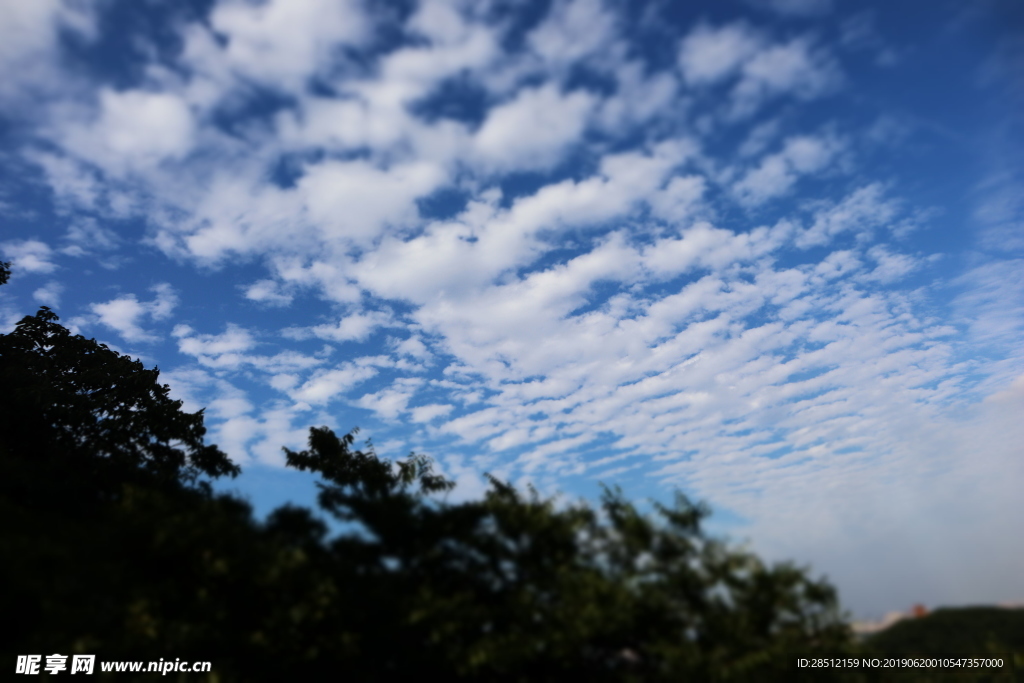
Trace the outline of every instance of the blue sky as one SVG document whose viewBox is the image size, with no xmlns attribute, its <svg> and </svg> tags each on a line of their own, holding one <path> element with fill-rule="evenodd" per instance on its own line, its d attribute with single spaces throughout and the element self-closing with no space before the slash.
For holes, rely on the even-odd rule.
<svg viewBox="0 0 1024 683">
<path fill-rule="evenodd" d="M 51 306 L 69 327 L 155 366 L 190 410 L 206 406 L 210 437 L 247 470 L 235 484 L 262 511 L 288 498 L 310 503 L 310 482 L 283 470 L 282 446 L 301 447 L 311 425 L 361 429 L 383 456 L 429 453 L 466 498 L 484 490 L 484 471 L 551 493 L 593 497 L 602 481 L 639 498 L 666 499 L 676 487 L 713 505 L 719 530 L 773 559 L 791 558 L 831 577 L 853 614 L 870 616 L 910 606 L 1023 600 L 1024 353 L 1024 9 L 1012 0 L 965 2 L 758 0 L 706 2 L 500 1 L 215 0 L 207 2 L 4 0 L 0 4 L 0 257 L 15 264 L 11 283 L 0 291 L 0 323 L 5 331 L 40 305 Z"/>
</svg>

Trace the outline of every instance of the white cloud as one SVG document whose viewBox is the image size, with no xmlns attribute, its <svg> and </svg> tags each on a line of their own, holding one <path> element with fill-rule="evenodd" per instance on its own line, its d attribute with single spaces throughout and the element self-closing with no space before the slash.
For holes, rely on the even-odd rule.
<svg viewBox="0 0 1024 683">
<path fill-rule="evenodd" d="M 400 378 L 394 382 L 392 386 L 374 393 L 363 394 L 354 404 L 373 411 L 380 418 L 386 420 L 396 420 L 399 415 L 408 411 L 408 404 L 422 384 L 422 380 L 415 378 Z"/>
<path fill-rule="evenodd" d="M 90 309 L 99 323 L 116 331 L 128 342 L 149 342 L 156 341 L 158 337 L 142 328 L 141 323 L 145 317 L 155 321 L 163 320 L 169 317 L 178 303 L 178 298 L 172 287 L 166 283 L 162 283 L 152 288 L 156 296 L 151 302 L 141 302 L 133 295 L 128 295 L 102 303 L 91 304 Z"/>
<path fill-rule="evenodd" d="M 390 111 L 395 105 L 406 104 L 426 95 L 444 79 L 466 72 L 472 73 L 485 69 L 500 55 L 494 31 L 484 24 L 455 24 L 462 20 L 451 12 L 444 11 L 455 30 L 430 27 L 432 19 L 427 19 L 424 12 L 431 3 L 423 3 L 419 11 L 410 18 L 410 27 L 413 33 L 427 33 L 432 39 L 430 46 L 405 46 L 390 53 L 381 60 L 379 81 L 353 84 L 352 90 L 359 93 L 375 109 Z"/>
<path fill-rule="evenodd" d="M 74 207 L 90 209 L 95 207 L 104 190 L 95 173 L 76 160 L 42 152 L 30 152 L 25 156 L 41 168 L 49 184 L 60 203 Z"/>
<path fill-rule="evenodd" d="M 60 283 L 56 281 L 52 281 L 37 289 L 33 293 L 33 299 L 42 304 L 54 308 L 59 306 L 61 294 L 65 287 Z"/>
<path fill-rule="evenodd" d="M 681 239 L 664 240 L 641 252 L 611 240 L 585 258 L 459 299 L 458 308 L 427 304 L 416 317 L 447 340 L 447 347 L 496 393 L 479 409 L 440 425 L 443 431 L 502 451 L 525 447 L 542 455 L 523 461 L 539 472 L 554 471 L 565 464 L 560 446 L 538 446 L 551 437 L 551 419 L 567 423 L 566 431 L 584 436 L 597 428 L 620 434 L 619 447 L 637 449 L 678 463 L 664 472 L 692 471 L 680 453 L 695 449 L 713 459 L 715 453 L 749 452 L 751 456 L 787 445 L 796 449 L 798 461 L 826 447 L 832 452 L 855 446 L 869 450 L 854 422 L 879 420 L 871 376 L 895 394 L 929 395 L 917 387 L 945 377 L 944 347 L 934 345 L 946 332 L 926 329 L 920 321 L 906 320 L 900 304 L 852 292 L 843 297 L 820 291 L 820 282 L 861 272 L 858 260 L 849 252 L 838 252 L 820 266 L 776 271 L 758 261 L 801 234 L 784 222 L 746 235 L 699 224 Z M 716 272 L 684 286 L 678 293 L 649 300 L 623 291 L 587 313 L 573 313 L 596 280 L 642 283 L 640 264 L 657 278 L 672 277 L 698 265 Z M 749 329 L 742 320 L 767 306 L 770 323 Z M 549 415 L 533 429 L 522 429 L 529 412 Z M 918 368 L 895 381 L 890 373 L 913 364 Z M 945 386 L 931 393 L 935 400 L 951 395 Z M 746 261 L 754 270 L 734 270 Z M 785 379 L 810 372 L 809 379 Z M 751 427 L 750 435 L 733 435 Z"/>
<path fill-rule="evenodd" d="M 685 106 L 679 99 L 679 83 L 674 73 L 663 71 L 648 72 L 647 66 L 641 60 L 631 60 L 618 65 L 613 68 L 617 88 L 615 94 L 600 101 L 595 112 L 596 122 L 605 134 L 613 136 L 627 135 L 638 126 L 680 115 L 681 111 Z"/>
<path fill-rule="evenodd" d="M 717 29 L 705 24 L 698 25 L 681 43 L 679 54 L 679 65 L 687 82 L 692 85 L 700 85 L 718 82 L 738 72 L 741 66 L 761 50 L 765 41 L 762 35 L 743 22 L 723 26 Z"/>
<path fill-rule="evenodd" d="M 363 44 L 370 35 L 371 29 L 360 3 L 353 0 L 270 0 L 258 4 L 239 0 L 220 0 L 210 15 L 210 24 L 215 33 L 226 40 L 221 57 L 228 67 L 245 78 L 291 91 L 301 91 L 310 77 L 326 71 L 337 59 L 336 51 L 341 47 Z M 196 59 L 197 66 L 205 66 Z"/>
<path fill-rule="evenodd" d="M 843 149 L 843 143 L 831 136 L 795 136 L 787 139 L 781 151 L 763 158 L 757 168 L 751 170 L 733 186 L 733 190 L 742 204 L 749 206 L 756 206 L 768 200 L 789 193 L 800 175 L 805 175 L 824 170 Z"/>
<path fill-rule="evenodd" d="M 99 91 L 99 110 L 96 120 L 89 125 L 72 127 L 67 133 L 66 146 L 82 157 L 100 165 L 108 172 L 118 174 L 156 164 L 166 160 L 178 160 L 187 155 L 193 146 L 195 123 L 188 105 L 178 96 L 168 93 L 129 90 L 120 92 L 105 88 Z"/>
<path fill-rule="evenodd" d="M 217 335 L 207 334 L 198 336 L 188 325 L 180 324 L 174 327 L 172 334 L 178 338 L 178 347 L 180 352 L 197 358 L 203 366 L 237 368 L 245 361 L 245 353 L 253 348 L 256 343 L 251 333 L 235 324 L 228 323 L 224 333 Z"/>
<path fill-rule="evenodd" d="M 254 283 L 245 289 L 245 295 L 247 299 L 273 306 L 288 306 L 292 301 L 294 296 L 282 291 L 280 284 L 273 280 L 265 279 Z"/>
<path fill-rule="evenodd" d="M 236 371 L 246 368 L 255 368 L 267 374 L 266 382 L 278 389 L 289 388 L 295 383 L 288 379 L 292 373 L 306 371 L 322 364 L 323 359 L 303 354 L 293 350 L 285 350 L 270 356 L 250 353 L 258 344 L 251 331 L 229 322 L 222 334 L 197 334 L 189 325 L 179 324 L 173 329 L 172 335 L 178 339 L 178 349 L 180 353 L 194 357 L 203 366 L 219 370 Z"/>
<path fill-rule="evenodd" d="M 765 33 L 754 29 L 744 22 L 740 21 L 715 28 L 703 23 L 693 29 L 681 43 L 678 59 L 679 66 L 688 84 L 695 87 L 707 86 L 728 80 L 738 79 L 731 91 L 728 117 L 734 121 L 750 117 L 766 102 L 779 96 L 788 95 L 804 100 L 812 99 L 833 91 L 842 82 L 841 73 L 834 59 L 826 49 L 817 46 L 807 37 L 797 37 L 785 42 L 771 42 Z"/>
<path fill-rule="evenodd" d="M 455 406 L 448 404 L 427 404 L 429 405 L 418 406 L 411 409 L 411 418 L 414 423 L 425 423 L 446 415 L 450 413 Z"/>
<path fill-rule="evenodd" d="M 727 268 L 732 264 L 763 257 L 782 246 L 790 230 L 789 224 L 784 222 L 770 228 L 761 226 L 748 233 L 737 233 L 716 227 L 706 222 L 699 222 L 683 231 L 680 236 L 658 240 L 642 251 L 643 265 L 657 278 L 671 279 L 696 268 L 715 269 Z"/>
<path fill-rule="evenodd" d="M 981 228 L 980 241 L 984 248 L 993 252 L 1009 254 L 1016 252 L 1024 252 L 1024 200 L 1020 188 L 1024 182 L 1024 170 L 1015 172 L 1006 169 L 991 174 L 978 184 L 976 189 L 978 199 L 972 215 Z"/>
<path fill-rule="evenodd" d="M 420 36 L 428 38 L 436 44 L 447 45 L 462 43 L 472 30 L 460 12 L 460 8 L 457 3 L 429 2 L 420 2 L 406 24 L 407 30 Z"/>
<path fill-rule="evenodd" d="M 785 94 L 790 94 L 800 99 L 811 99 L 828 93 L 837 88 L 841 81 L 840 71 L 831 56 L 823 48 L 816 48 L 808 38 L 796 38 L 784 44 L 772 45 L 757 53 L 743 64 L 741 77 L 732 93 L 732 105 L 730 113 L 734 118 L 743 118 L 751 115 L 767 100 Z"/>
<path fill-rule="evenodd" d="M 348 391 L 364 381 L 376 375 L 378 370 L 369 366 L 357 366 L 351 363 L 345 363 L 331 370 L 322 370 L 314 373 L 312 377 L 300 386 L 291 392 L 291 397 L 295 400 L 313 404 L 323 404 Z"/>
<path fill-rule="evenodd" d="M 898 202 L 883 197 L 883 187 L 876 182 L 860 188 L 832 206 L 818 211 L 811 226 L 796 238 L 795 245 L 800 248 L 806 248 L 828 244 L 834 238 L 844 233 L 854 232 L 860 242 L 870 238 L 878 228 L 890 225 L 898 212 Z"/>
<path fill-rule="evenodd" d="M 538 88 L 521 90 L 513 101 L 492 108 L 475 137 L 474 144 L 486 166 L 491 169 L 504 171 L 548 169 L 558 162 L 565 150 L 579 139 L 584 129 L 587 117 L 595 102 L 594 97 L 583 91 L 560 94 L 555 86 L 549 84 Z"/>
<path fill-rule="evenodd" d="M 194 366 L 161 372 L 161 380 L 170 384 L 172 398 L 183 400 L 185 411 L 193 412 L 205 406 L 208 410 L 207 424 L 210 428 L 209 439 L 220 446 L 232 460 L 246 467 L 256 462 L 279 467 L 285 466 L 281 446 L 297 449 L 302 448 L 308 436 L 309 421 L 329 422 L 327 416 L 320 414 L 310 414 L 308 405 L 285 405 L 274 401 L 261 406 L 254 403 L 251 395 L 232 383 L 219 372 L 215 375 L 207 370 Z"/>
<path fill-rule="evenodd" d="M 335 325 L 317 325 L 302 331 L 302 335 L 308 334 L 322 339 L 334 341 L 365 341 L 373 332 L 382 327 L 394 327 L 399 326 L 388 311 L 368 311 L 366 312 L 354 312 L 346 315 Z"/>
<path fill-rule="evenodd" d="M 341 239 L 364 243 L 374 239 L 388 226 L 400 228 L 415 222 L 419 215 L 414 201 L 436 189 L 444 179 L 444 172 L 432 164 L 418 163 L 397 166 L 387 170 L 380 170 L 363 161 L 344 162 L 330 161 L 309 168 L 298 185 L 310 219 L 328 239 Z"/>
<path fill-rule="evenodd" d="M 252 169 L 232 173 L 230 169 L 224 169 L 208 180 L 208 187 L 192 188 L 194 205 L 189 206 L 190 221 L 184 223 L 177 221 L 158 224 L 159 231 L 154 241 L 157 245 L 170 254 L 190 257 L 204 263 L 217 263 L 232 254 L 246 254 L 281 251 L 287 246 L 294 248 L 310 245 L 309 225 L 302 219 L 302 204 L 294 191 L 285 191 L 251 177 Z"/>
<path fill-rule="evenodd" d="M 922 265 L 920 261 L 908 255 L 892 252 L 883 245 L 876 245 L 868 250 L 868 255 L 875 261 L 876 265 L 874 269 L 865 275 L 866 279 L 885 284 L 891 284 L 917 269 Z"/>
<path fill-rule="evenodd" d="M 58 266 L 51 261 L 52 249 L 45 243 L 38 240 L 19 240 L 0 243 L 0 251 L 5 259 L 9 259 L 12 265 L 12 272 L 39 273 L 43 274 L 53 272 Z"/>
<path fill-rule="evenodd" d="M 551 248 L 538 237 L 541 231 L 557 234 L 579 227 L 599 225 L 634 210 L 642 200 L 663 185 L 666 175 L 691 155 L 693 147 L 683 142 L 660 145 L 649 153 L 626 153 L 606 156 L 601 162 L 598 174 L 579 181 L 566 180 L 544 186 L 534 194 L 518 198 L 506 211 L 495 209 L 496 194 L 484 194 L 453 221 L 429 224 L 421 235 L 409 240 L 386 237 L 377 249 L 364 255 L 351 271 L 362 285 L 380 296 L 422 303 L 470 291 L 495 279 L 510 268 L 531 263 L 541 253 Z"/>
<path fill-rule="evenodd" d="M 430 359 L 432 355 L 427 347 L 418 335 L 413 335 L 403 341 L 393 340 L 393 346 L 395 353 L 401 356 L 408 356 L 421 361 L 426 361 Z"/>
<path fill-rule="evenodd" d="M 71 256 L 80 257 L 91 253 L 109 251 L 115 249 L 120 240 L 116 232 L 100 224 L 96 220 L 88 218 L 81 218 L 69 226 L 65 236 L 68 245 L 60 251 Z"/>
<path fill-rule="evenodd" d="M 814 272 L 824 280 L 827 281 L 850 274 L 851 272 L 860 268 L 863 265 L 854 252 L 847 250 L 833 251 L 815 267 Z"/>
<path fill-rule="evenodd" d="M 693 176 L 677 177 L 673 178 L 664 189 L 653 195 L 649 200 L 654 215 L 665 220 L 678 222 L 691 215 L 704 194 L 707 185 L 705 179 L 700 176 Z"/>
<path fill-rule="evenodd" d="M 542 23 L 530 33 L 527 39 L 530 45 L 542 58 L 550 68 L 559 69 L 606 50 L 616 37 L 615 23 L 617 18 L 605 8 L 601 0 L 557 0 L 552 6 L 551 11 Z"/>
<path fill-rule="evenodd" d="M 151 288 L 156 296 L 154 300 L 148 306 L 149 315 L 155 320 L 163 320 L 169 318 L 178 303 L 178 297 L 169 283 L 160 283 Z"/>
<path fill-rule="evenodd" d="M 96 31 L 94 8 L 87 4 L 63 0 L 39 0 L 31 2 L 20 2 L 16 0 L 5 0 L 0 7 L 4 18 L 0 25 L 0 73 L 5 74 L 0 84 L 0 100 L 12 101 L 27 91 L 46 92 L 59 88 L 58 62 L 59 58 L 59 36 L 61 31 L 71 31 L 81 38 L 90 39 L 95 37 Z"/>
<path fill-rule="evenodd" d="M 1012 368 L 1024 355 L 1019 342 L 1024 334 L 1024 259 L 1008 259 L 979 264 L 956 279 L 952 284 L 961 290 L 954 299 L 953 303 L 956 319 L 968 324 L 968 335 L 976 345 L 995 351 L 1008 360 L 1007 365 Z"/>
</svg>

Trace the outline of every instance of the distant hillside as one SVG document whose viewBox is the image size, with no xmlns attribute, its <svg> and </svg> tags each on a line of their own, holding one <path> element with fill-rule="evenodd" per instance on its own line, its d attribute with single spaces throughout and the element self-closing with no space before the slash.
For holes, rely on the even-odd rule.
<svg viewBox="0 0 1024 683">
<path fill-rule="evenodd" d="M 1011 609 L 995 607 L 969 607 L 965 608 L 942 608 L 922 617 L 901 620 L 888 628 L 864 639 L 865 645 L 873 650 L 886 653 L 931 655 L 956 654 L 1015 653 L 1022 659 L 1017 667 L 1024 667 L 1024 609 Z"/>
</svg>

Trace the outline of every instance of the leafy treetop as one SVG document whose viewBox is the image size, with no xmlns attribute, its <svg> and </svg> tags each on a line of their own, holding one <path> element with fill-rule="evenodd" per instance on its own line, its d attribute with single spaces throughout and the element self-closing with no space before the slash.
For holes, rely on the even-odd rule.
<svg viewBox="0 0 1024 683">
<path fill-rule="evenodd" d="M 169 387 L 158 383 L 159 369 L 145 369 L 141 362 L 111 351 L 107 346 L 71 333 L 57 322 L 58 316 L 45 306 L 34 316 L 25 316 L 11 333 L 0 337 L 0 451 L 19 453 L 34 452 L 38 458 L 58 452 L 88 452 L 90 456 L 103 455 L 108 466 L 127 471 L 142 471 L 170 480 L 197 481 L 200 476 L 237 475 L 240 471 L 217 446 L 204 444 L 203 410 L 191 414 L 181 410 L 182 401 L 169 398 Z"/>
</svg>

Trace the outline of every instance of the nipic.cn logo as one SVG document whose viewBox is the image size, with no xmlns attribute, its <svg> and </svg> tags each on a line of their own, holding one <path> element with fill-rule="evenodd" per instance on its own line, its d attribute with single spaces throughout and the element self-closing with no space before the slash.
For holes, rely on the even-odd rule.
<svg viewBox="0 0 1024 683">
<path fill-rule="evenodd" d="M 42 664 L 43 655 L 18 655 L 15 669 L 17 674 L 38 675 L 41 670 L 53 675 L 62 672 L 68 672 L 68 656 L 59 654 L 54 654 L 45 656 L 45 664 Z M 78 673 L 93 674 L 96 655 L 71 655 L 70 674 Z"/>
</svg>

